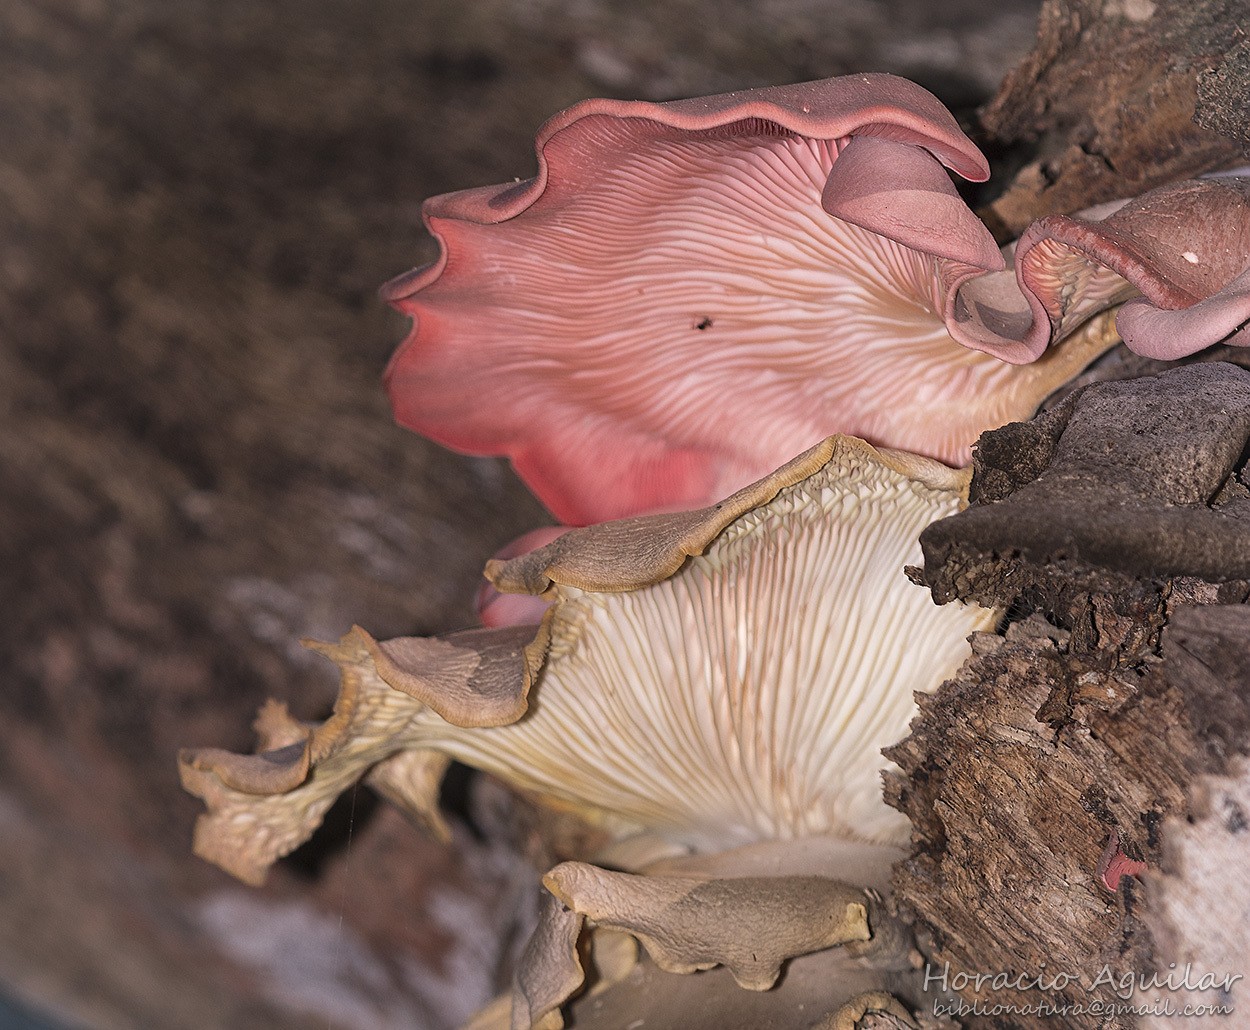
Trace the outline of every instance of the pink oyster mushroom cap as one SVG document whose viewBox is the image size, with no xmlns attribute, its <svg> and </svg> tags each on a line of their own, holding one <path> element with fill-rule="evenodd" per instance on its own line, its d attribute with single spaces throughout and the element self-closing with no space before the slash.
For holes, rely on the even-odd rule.
<svg viewBox="0 0 1250 1030">
<path fill-rule="evenodd" d="M 1106 307 L 1141 292 L 1145 305 L 1125 308 L 1125 336 L 1143 354 L 1198 349 L 1235 331 L 1250 313 L 1250 284 L 1237 278 L 1250 262 L 1250 246 L 1231 227 L 1250 225 L 1244 186 L 1200 184 L 1190 206 L 1202 238 L 1223 228 L 1223 244 L 1203 249 L 1164 199 L 1142 212 L 1130 204 L 1099 222 L 1075 217 L 1037 222 L 1020 240 L 1012 269 L 986 229 L 959 197 L 946 169 L 977 182 L 989 176 L 985 160 L 938 99 L 913 82 L 873 73 L 667 103 L 588 100 L 551 118 L 537 135 L 538 174 L 533 179 L 434 197 L 424 205 L 424 222 L 441 246 L 436 262 L 394 279 L 381 291 L 414 325 L 386 371 L 388 389 L 398 422 L 460 452 L 504 455 L 560 521 L 575 524 L 701 505 L 741 486 L 834 431 L 963 465 L 980 432 L 1031 414 L 1043 397 L 1095 355 L 1057 360 L 1054 344 Z"/>
<path fill-rule="evenodd" d="M 475 597 L 475 606 L 478 617 L 485 627 L 499 627 L 515 625 L 538 624 L 551 604 L 550 600 L 528 594 L 502 593 L 484 577 Z M 547 526 L 532 530 L 513 540 L 493 555 L 494 560 L 507 561 L 547 545 L 567 532 L 571 526 Z"/>
</svg>

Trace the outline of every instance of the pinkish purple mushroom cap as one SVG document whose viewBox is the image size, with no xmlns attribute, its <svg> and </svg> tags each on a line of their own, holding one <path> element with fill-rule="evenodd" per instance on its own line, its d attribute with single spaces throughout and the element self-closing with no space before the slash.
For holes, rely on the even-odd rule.
<svg viewBox="0 0 1250 1030">
<path fill-rule="evenodd" d="M 1126 208 L 1105 220 L 1047 219 L 1030 228 L 1016 249 L 1014 269 L 958 195 L 946 169 L 976 181 L 988 177 L 986 161 L 937 99 L 909 81 L 875 73 L 662 104 L 601 100 L 584 101 L 547 121 L 536 138 L 539 172 L 533 179 L 435 197 L 424 205 L 425 224 L 441 245 L 437 261 L 388 283 L 382 294 L 413 319 L 413 330 L 388 367 L 387 386 L 399 422 L 464 453 L 505 454 L 559 520 L 572 524 L 702 504 L 748 483 L 816 439 L 839 431 L 962 465 L 979 432 L 1031 414 L 1046 394 L 1119 339 L 1103 310 L 1141 292 L 1150 307 L 1127 309 L 1129 343 L 1153 354 L 1199 348 L 1233 332 L 1250 311 L 1250 291 L 1235 278 L 1250 261 L 1243 187 L 1196 184 L 1203 195 Z M 1190 237 L 1221 232 L 1218 256 Z"/>
</svg>

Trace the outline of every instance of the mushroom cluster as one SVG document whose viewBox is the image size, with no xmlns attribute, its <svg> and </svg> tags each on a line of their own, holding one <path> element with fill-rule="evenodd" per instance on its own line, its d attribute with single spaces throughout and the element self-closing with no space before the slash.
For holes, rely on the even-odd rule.
<svg viewBox="0 0 1250 1030">
<path fill-rule="evenodd" d="M 507 997 L 475 1026 L 560 1026 L 560 1010 L 580 991 L 578 1026 L 613 1026 L 613 1015 L 664 998 L 718 1026 L 713 990 L 672 997 L 646 971 L 723 975 L 756 992 L 773 987 L 783 962 L 801 955 L 786 982 L 795 1026 L 896 1003 L 881 992 L 906 965 L 906 947 L 870 888 L 883 886 L 909 828 L 881 799 L 882 749 L 904 735 L 918 691 L 933 691 L 965 659 L 969 633 L 994 628 L 996 612 L 955 604 L 939 607 L 905 576 L 923 527 L 966 504 L 968 452 L 981 431 L 1030 415 L 1045 396 L 1122 337 L 1139 352 L 1174 357 L 1178 341 L 1250 343 L 1250 183 L 1236 178 L 1184 183 L 1090 213 L 1043 219 L 1002 252 L 957 194 L 946 170 L 980 181 L 988 166 L 939 101 L 918 86 L 888 75 L 862 75 L 668 104 L 585 101 L 540 129 L 534 179 L 435 198 L 424 209 L 440 257 L 383 289 L 414 326 L 386 373 L 398 420 L 462 452 L 506 455 L 560 521 L 583 528 L 547 531 L 487 566 L 489 626 L 438 637 L 377 641 L 357 627 L 336 644 L 312 644 L 341 668 L 341 696 L 325 724 L 306 724 L 275 703 L 261 710 L 255 755 L 196 748 L 181 755 L 183 784 L 209 806 L 196 828 L 196 851 L 250 883 L 311 834 L 334 799 L 360 777 L 443 836 L 438 784 L 452 759 L 489 771 L 532 798 L 585 819 L 610 842 L 593 862 L 563 862 L 544 877 L 548 902 Z"/>
<path fill-rule="evenodd" d="M 907 822 L 881 800 L 882 747 L 902 737 L 914 710 L 914 691 L 932 691 L 963 662 L 970 632 L 992 628 L 996 613 L 973 606 L 937 606 L 902 571 L 920 558 L 919 531 L 962 506 L 969 476 L 930 459 L 875 448 L 854 438 L 832 437 L 717 504 L 688 512 L 652 514 L 571 530 L 547 546 L 486 569 L 498 589 L 544 595 L 554 602 L 539 623 L 378 642 L 357 627 L 335 645 L 313 645 L 340 666 L 343 686 L 333 714 L 322 726 L 304 725 L 277 704 L 262 710 L 256 755 L 201 749 L 182 754 L 183 785 L 209 804 L 196 829 L 196 851 L 248 882 L 259 883 L 268 865 L 307 838 L 336 797 L 361 777 L 444 835 L 437 805 L 439 779 L 453 757 L 494 774 L 521 791 L 603 829 L 612 844 L 591 864 L 563 863 L 544 878 L 552 899 L 516 981 L 513 1026 L 537 1024 L 583 985 L 578 950 L 586 922 L 636 938 L 664 971 L 689 972 L 723 964 L 741 986 L 761 991 L 773 985 L 783 960 L 843 943 L 882 939 L 865 885 L 881 886 L 907 835 Z"/>
</svg>

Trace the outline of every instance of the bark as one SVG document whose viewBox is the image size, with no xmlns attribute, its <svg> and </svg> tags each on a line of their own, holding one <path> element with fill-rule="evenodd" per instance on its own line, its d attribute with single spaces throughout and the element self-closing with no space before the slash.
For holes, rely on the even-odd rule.
<svg viewBox="0 0 1250 1030">
<path fill-rule="evenodd" d="M 1244 687 L 1250 666 L 1250 500 L 1246 463 L 1250 431 L 1250 371 L 1209 363 L 1139 380 L 1089 386 L 1040 419 L 985 435 L 976 453 L 971 508 L 925 530 L 923 579 L 940 602 L 960 598 L 1002 606 L 1011 622 L 1004 636 L 978 635 L 972 659 L 937 694 L 924 700 L 910 737 L 889 752 L 902 771 L 890 779 L 886 794 L 915 824 L 915 853 L 895 877 L 900 904 L 920 921 L 932 963 L 966 973 L 1071 974 L 1064 990 L 964 989 L 964 999 L 1011 1006 L 1116 1003 L 1114 984 L 1091 987 L 1104 965 L 1119 976 L 1162 968 L 1202 939 L 1203 920 L 1220 907 L 1223 885 L 1195 871 L 1191 813 L 1210 821 L 1213 794 L 1237 788 L 1200 779 L 1239 772 L 1231 762 L 1250 748 Z M 1145 885 L 1125 876 L 1113 891 L 1100 874 L 1117 841 L 1125 857 L 1146 862 Z M 1057 1017 L 1007 1016 L 965 1019 L 968 1027 L 1045 1027 Z M 1064 1026 L 1132 1026 L 1132 1020 L 1068 1015 Z M 1225 823 L 1226 851 L 1246 848 Z M 1165 943 L 1157 934 L 1171 918 L 1181 922 Z M 1178 897 L 1183 885 L 1197 913 L 1188 915 Z"/>
<path fill-rule="evenodd" d="M 1069 213 L 1108 200 L 1135 195 L 1168 182 L 1244 163 L 1248 145 L 1247 59 L 1243 2 L 1234 0 L 1044 0 L 1035 50 L 1005 80 L 996 96 L 980 115 L 992 149 L 1008 148 L 1017 156 L 1026 145 L 1032 153 L 1005 192 L 988 206 L 986 217 L 1004 240 L 1016 237 L 1030 221 L 1049 213 Z"/>
</svg>

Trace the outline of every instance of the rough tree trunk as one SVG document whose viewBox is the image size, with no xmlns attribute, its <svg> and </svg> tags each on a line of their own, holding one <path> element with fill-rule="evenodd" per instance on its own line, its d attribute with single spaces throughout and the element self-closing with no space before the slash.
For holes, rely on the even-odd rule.
<svg viewBox="0 0 1250 1030">
<path fill-rule="evenodd" d="M 1246 17 L 1244 0 L 1044 0 L 1034 51 L 1008 76 L 994 99 L 980 116 L 991 148 L 1007 148 L 1018 157 L 1032 154 L 1007 190 L 984 213 L 1003 240 L 1014 239 L 1030 221 L 1048 214 L 1073 212 L 1100 202 L 1136 195 L 1168 182 L 1243 163 L 1250 152 L 1250 59 L 1245 41 Z"/>
<path fill-rule="evenodd" d="M 1075 979 L 1065 990 L 965 989 L 964 1000 L 1012 1006 L 1115 1004 L 1114 984 L 1092 986 L 1105 966 L 1118 977 L 1209 956 L 1208 972 L 1246 975 L 1249 951 L 1210 941 L 1205 928 L 1222 913 L 1227 938 L 1243 944 L 1250 929 L 1250 911 L 1229 909 L 1226 876 L 1203 874 L 1202 841 L 1218 836 L 1226 872 L 1243 868 L 1250 855 L 1250 834 L 1235 815 L 1250 715 L 1250 371 L 1225 364 L 1201 364 L 1145 379 L 1095 385 L 1074 394 L 1046 416 L 983 436 L 975 458 L 971 508 L 925 530 L 923 579 L 940 602 L 961 598 L 1002 607 L 1012 621 L 1004 636 L 978 635 L 973 656 L 954 680 L 924 702 L 910 737 L 890 752 L 903 771 L 891 779 L 888 795 L 913 821 L 918 848 L 896 877 L 899 901 L 924 926 L 932 963 L 962 973 L 1071 974 Z M 1112 1026 L 1133 1026 L 1133 1020 L 1086 1016 L 966 1018 L 969 1027 Z M 1103 871 L 1117 844 L 1127 858 L 1146 862 L 1144 884 Z"/>
</svg>

